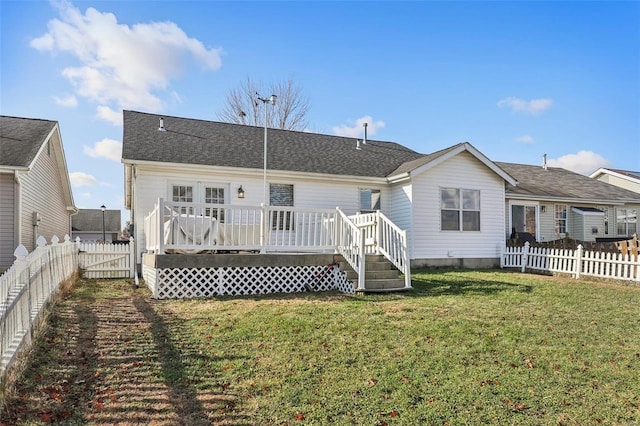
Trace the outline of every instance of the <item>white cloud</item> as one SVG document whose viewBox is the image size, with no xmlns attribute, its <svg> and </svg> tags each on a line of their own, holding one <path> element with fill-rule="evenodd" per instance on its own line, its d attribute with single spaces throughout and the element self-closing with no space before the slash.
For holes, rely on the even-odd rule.
<svg viewBox="0 0 640 426">
<path fill-rule="evenodd" d="M 540 99 L 533 99 L 529 101 L 514 97 L 509 97 L 499 100 L 497 104 L 499 108 L 505 107 L 509 108 L 515 112 L 521 112 L 536 115 L 550 108 L 553 104 L 553 100 L 548 98 Z"/>
<path fill-rule="evenodd" d="M 88 155 L 95 158 L 105 158 L 116 162 L 120 162 L 122 151 L 122 143 L 112 139 L 105 138 L 100 141 L 95 143 L 94 147 L 84 146 L 83 148 L 83 152 Z"/>
<path fill-rule="evenodd" d="M 123 116 L 121 111 L 116 111 L 111 108 L 107 106 L 98 106 L 96 109 L 96 116 L 104 120 L 109 122 L 114 125 L 118 126 L 123 124 Z"/>
<path fill-rule="evenodd" d="M 561 167 L 584 175 L 588 175 L 592 173 L 596 170 L 602 167 L 611 167 L 612 165 L 607 159 L 598 154 L 591 151 L 582 150 L 575 154 L 568 154 L 555 159 L 549 159 L 547 162 L 548 166 L 553 167 Z"/>
<path fill-rule="evenodd" d="M 163 95 L 177 97 L 167 90 L 171 80 L 180 76 L 186 57 L 190 57 L 205 69 L 216 70 L 221 66 L 221 49 L 206 48 L 201 41 L 190 37 L 173 22 L 162 22 L 142 23 L 131 25 L 119 24 L 115 15 L 89 7 L 84 14 L 66 0 L 55 4 L 60 17 L 49 21 L 46 34 L 31 41 L 31 47 L 41 51 L 62 52 L 70 53 L 78 61 L 77 66 L 67 67 L 62 72 L 74 89 L 75 94 L 98 104 L 98 117 L 114 122 L 112 115 L 106 113 L 107 108 L 112 111 L 128 108 L 139 108 L 155 112 L 163 108 L 163 101 L 159 96 Z"/>
<path fill-rule="evenodd" d="M 528 135 L 522 135 L 522 136 L 515 138 L 516 142 L 523 143 L 534 143 L 534 139 L 532 136 Z"/>
<path fill-rule="evenodd" d="M 53 98 L 56 104 L 61 106 L 68 107 L 75 107 L 79 104 L 75 95 L 72 94 L 64 97 L 53 96 Z"/>
<path fill-rule="evenodd" d="M 377 133 L 378 129 L 383 128 L 386 124 L 382 121 L 374 121 L 371 116 L 363 116 L 365 117 L 358 118 L 352 126 L 346 125 L 337 126 L 332 128 L 335 135 L 355 138 L 364 136 L 364 131 L 363 124 L 368 122 L 367 133 L 369 135 L 373 135 Z"/>
<path fill-rule="evenodd" d="M 72 187 L 95 186 L 99 185 L 98 180 L 93 176 L 89 174 L 82 172 L 73 172 L 69 174 Z"/>
</svg>

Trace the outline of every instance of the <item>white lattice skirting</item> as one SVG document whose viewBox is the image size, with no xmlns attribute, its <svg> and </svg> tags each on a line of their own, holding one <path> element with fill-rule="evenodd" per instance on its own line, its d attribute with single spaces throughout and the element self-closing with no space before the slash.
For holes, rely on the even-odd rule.
<svg viewBox="0 0 640 426">
<path fill-rule="evenodd" d="M 143 274 L 145 281 L 157 299 L 208 297 L 220 295 L 232 295 L 236 296 L 262 294 L 304 292 L 308 286 L 313 291 L 324 291 L 337 290 L 344 293 L 354 293 L 354 287 L 346 278 L 345 273 L 340 271 L 338 267 L 316 266 L 271 266 L 192 268 L 154 268 L 143 264 Z"/>
</svg>

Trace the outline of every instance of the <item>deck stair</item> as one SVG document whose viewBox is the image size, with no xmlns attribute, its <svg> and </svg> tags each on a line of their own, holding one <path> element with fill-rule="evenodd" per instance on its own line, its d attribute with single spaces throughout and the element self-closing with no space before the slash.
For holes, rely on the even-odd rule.
<svg viewBox="0 0 640 426">
<path fill-rule="evenodd" d="M 400 271 L 382 255 L 370 254 L 366 255 L 365 266 L 365 288 L 364 292 L 392 292 L 409 290 L 405 286 L 405 282 L 404 278 L 400 276 Z M 358 275 L 347 262 L 342 259 L 339 261 L 340 270 L 346 273 L 346 279 L 352 283 L 357 292 Z"/>
</svg>

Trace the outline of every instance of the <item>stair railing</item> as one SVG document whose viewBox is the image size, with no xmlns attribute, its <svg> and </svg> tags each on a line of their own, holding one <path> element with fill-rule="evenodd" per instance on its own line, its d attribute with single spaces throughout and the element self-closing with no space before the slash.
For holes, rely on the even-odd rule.
<svg viewBox="0 0 640 426">
<path fill-rule="evenodd" d="M 365 234 L 360 227 L 356 224 L 337 207 L 338 214 L 336 217 L 336 244 L 338 253 L 342 255 L 347 263 L 354 269 L 358 276 L 358 291 L 365 291 Z"/>
<path fill-rule="evenodd" d="M 377 210 L 376 243 L 378 252 L 383 255 L 400 271 L 404 274 L 405 280 L 405 288 L 411 288 L 411 276 L 408 249 L 408 244 L 407 231 L 401 229 L 390 220 L 381 212 Z"/>
</svg>

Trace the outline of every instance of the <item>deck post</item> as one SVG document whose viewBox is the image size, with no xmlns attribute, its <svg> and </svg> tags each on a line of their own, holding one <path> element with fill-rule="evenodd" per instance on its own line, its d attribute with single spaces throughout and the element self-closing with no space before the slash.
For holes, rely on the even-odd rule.
<svg viewBox="0 0 640 426">
<path fill-rule="evenodd" d="M 375 236 L 376 254 L 381 254 L 380 245 L 381 247 L 382 235 L 382 230 L 380 214 L 380 210 L 376 210 L 375 221 Z"/>
<path fill-rule="evenodd" d="M 403 230 L 402 235 L 402 244 L 404 248 L 403 253 L 403 257 L 405 280 L 405 288 L 408 289 L 412 288 L 411 277 L 411 270 L 408 249 L 408 234 L 406 230 Z"/>
<path fill-rule="evenodd" d="M 157 233 L 158 243 L 158 254 L 165 254 L 165 249 L 164 232 L 164 223 L 163 219 L 164 213 L 164 203 L 163 198 L 158 198 L 158 206 L 157 217 L 155 227 Z"/>
<path fill-rule="evenodd" d="M 266 246 L 267 238 L 266 238 L 268 214 L 267 208 L 265 203 L 261 203 L 261 219 L 260 226 L 261 230 L 260 235 L 260 247 L 261 245 L 260 253 L 265 255 L 266 251 Z"/>
<path fill-rule="evenodd" d="M 365 273 L 366 269 L 365 264 L 365 232 L 361 229 L 359 229 L 360 239 L 359 237 L 360 242 L 359 247 L 359 256 L 358 254 L 359 259 L 358 278 L 358 291 L 365 291 Z"/>
</svg>

